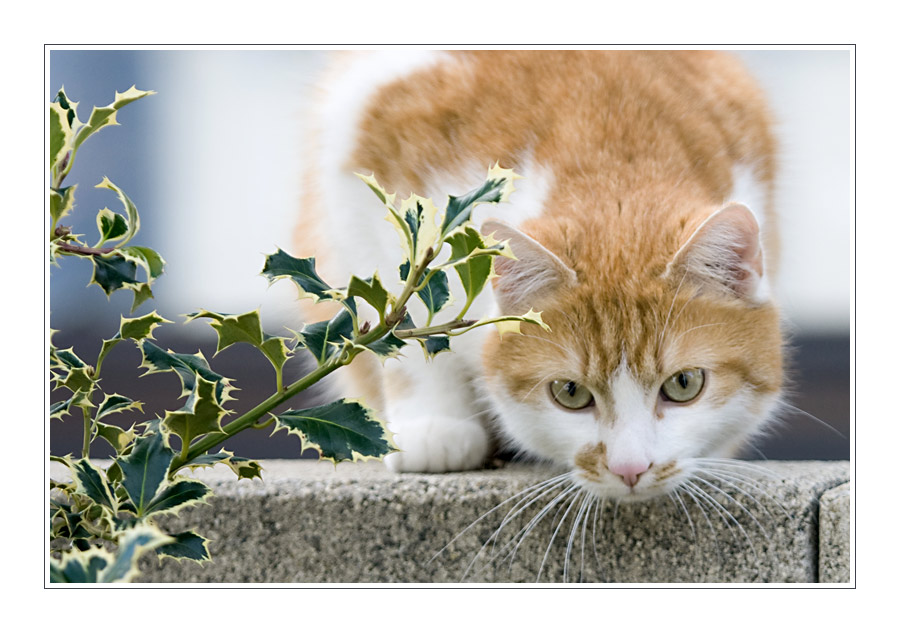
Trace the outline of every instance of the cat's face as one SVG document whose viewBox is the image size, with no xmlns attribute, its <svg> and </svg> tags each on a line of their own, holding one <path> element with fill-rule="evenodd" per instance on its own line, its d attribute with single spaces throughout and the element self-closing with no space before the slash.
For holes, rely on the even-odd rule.
<svg viewBox="0 0 900 633">
<path fill-rule="evenodd" d="M 668 493 L 696 472 L 702 458 L 729 457 L 764 424 L 777 404 L 782 377 L 781 339 L 777 312 L 770 302 L 751 300 L 748 286 L 718 289 L 693 274 L 689 267 L 672 267 L 667 274 L 656 274 L 652 266 L 628 278 L 577 273 L 574 279 L 554 281 L 538 294 L 530 287 L 533 302 L 553 331 L 524 326 L 521 335 L 508 335 L 488 341 L 484 354 L 486 378 L 503 430 L 516 447 L 571 469 L 575 480 L 596 496 L 637 500 Z M 527 255 L 509 266 L 528 266 Z M 519 270 L 500 270 L 511 280 Z M 511 289 L 497 286 L 501 300 Z"/>
</svg>

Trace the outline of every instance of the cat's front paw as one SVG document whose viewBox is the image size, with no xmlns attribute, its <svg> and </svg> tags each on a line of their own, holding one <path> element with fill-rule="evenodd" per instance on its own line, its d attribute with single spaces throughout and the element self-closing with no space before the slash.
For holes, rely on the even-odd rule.
<svg viewBox="0 0 900 633">
<path fill-rule="evenodd" d="M 423 416 L 419 418 L 394 420 L 389 422 L 389 427 L 395 435 L 394 440 L 401 451 L 387 455 L 383 460 L 387 467 L 395 472 L 446 472 L 478 469 L 482 467 L 488 455 L 490 443 L 486 430 L 478 420 L 471 419 L 467 420 L 441 416 Z"/>
</svg>

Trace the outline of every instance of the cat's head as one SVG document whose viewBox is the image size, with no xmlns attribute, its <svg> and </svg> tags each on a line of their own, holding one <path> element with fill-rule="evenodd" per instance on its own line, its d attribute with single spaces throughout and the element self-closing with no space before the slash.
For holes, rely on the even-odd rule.
<svg viewBox="0 0 900 633">
<path fill-rule="evenodd" d="M 669 233 L 648 231 L 637 237 L 603 235 L 604 227 L 534 223 L 525 227 L 537 240 L 501 222 L 485 221 L 483 231 L 509 242 L 517 259 L 496 258 L 494 293 L 502 313 L 519 314 L 534 306 L 553 331 L 523 325 L 522 334 L 490 338 L 483 353 L 487 383 L 505 434 L 515 447 L 570 468 L 579 484 L 597 496 L 636 500 L 670 492 L 700 467 L 698 459 L 732 456 L 745 441 L 759 431 L 777 405 L 782 379 L 782 343 L 777 312 L 768 297 L 758 225 L 748 208 L 733 204 L 679 221 Z"/>
</svg>

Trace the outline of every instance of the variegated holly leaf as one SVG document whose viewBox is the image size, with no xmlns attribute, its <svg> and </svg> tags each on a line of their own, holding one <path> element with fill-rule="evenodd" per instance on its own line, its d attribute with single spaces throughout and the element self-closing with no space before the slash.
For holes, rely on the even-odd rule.
<svg viewBox="0 0 900 633">
<path fill-rule="evenodd" d="M 451 246 L 451 258 L 440 268 L 454 268 L 459 276 L 466 293 L 467 301 L 470 304 L 483 289 L 493 270 L 493 257 L 498 255 L 511 256 L 511 252 L 505 243 L 500 243 L 488 236 L 483 236 L 472 226 L 467 226 L 453 233 L 445 239 Z"/>
<path fill-rule="evenodd" d="M 407 199 L 402 202 L 399 211 L 401 217 L 409 229 L 412 240 L 410 259 L 418 265 L 423 262 L 427 251 L 436 252 L 436 243 L 439 233 L 436 222 L 437 208 L 431 200 L 413 194 Z"/>
<path fill-rule="evenodd" d="M 50 419 L 61 419 L 65 416 L 71 414 L 73 408 L 93 408 L 97 405 L 93 404 L 88 393 L 78 390 L 69 398 L 60 402 L 51 403 L 50 410 Z"/>
<path fill-rule="evenodd" d="M 377 181 L 373 175 L 367 176 L 359 173 L 355 173 L 376 195 L 388 210 L 388 214 L 385 218 L 394 226 L 401 238 L 401 244 L 403 248 L 407 259 L 411 260 L 415 260 L 415 250 L 413 233 L 411 231 L 410 227 L 396 206 L 396 194 L 389 194 Z"/>
<path fill-rule="evenodd" d="M 128 222 L 122 215 L 113 212 L 109 209 L 105 207 L 97 213 L 96 220 L 100 237 L 94 248 L 99 247 L 108 241 L 118 238 L 124 235 L 128 232 Z"/>
<path fill-rule="evenodd" d="M 114 101 L 105 107 L 94 107 L 88 121 L 77 131 L 73 145 L 76 151 L 84 141 L 99 130 L 111 125 L 119 125 L 116 119 L 116 112 L 126 105 L 144 97 L 155 94 L 155 91 L 142 91 L 133 86 L 123 93 L 116 92 Z"/>
<path fill-rule="evenodd" d="M 530 309 L 525 315 L 515 316 L 510 315 L 479 320 L 472 325 L 457 332 L 460 334 L 475 328 L 490 324 L 496 325 L 497 329 L 501 336 L 507 333 L 521 333 L 521 323 L 529 323 L 538 326 L 547 331 L 550 331 L 550 327 L 542 321 L 541 312 L 536 312 Z"/>
<path fill-rule="evenodd" d="M 130 339 L 139 344 L 146 339 L 154 339 L 153 332 L 157 327 L 163 324 L 172 322 L 162 317 L 155 311 L 139 317 L 129 318 L 120 315 L 120 324 L 119 331 L 110 339 L 104 339 L 98 359 L 98 367 L 113 347 L 125 340 Z"/>
<path fill-rule="evenodd" d="M 443 335 L 433 335 L 419 340 L 427 359 L 431 359 L 439 353 L 450 351 L 450 337 Z"/>
<path fill-rule="evenodd" d="M 184 445 L 189 446 L 193 440 L 200 436 L 210 433 L 222 433 L 221 420 L 227 412 L 218 402 L 215 393 L 217 383 L 206 380 L 202 377 L 197 377 L 194 389 L 182 409 L 172 412 L 167 411 L 164 420 L 164 424 L 168 430 L 180 437 Z"/>
<path fill-rule="evenodd" d="M 97 435 L 108 442 L 118 454 L 122 453 L 135 438 L 136 435 L 133 426 L 126 430 L 114 425 L 108 425 L 100 422 L 96 422 Z"/>
<path fill-rule="evenodd" d="M 98 504 L 106 508 L 115 515 L 119 505 L 103 471 L 97 468 L 87 459 L 82 459 L 70 463 L 70 470 L 77 485 L 76 493 L 85 495 Z"/>
<path fill-rule="evenodd" d="M 207 485 L 200 481 L 188 479 L 179 479 L 172 483 L 162 488 L 153 499 L 149 502 L 144 510 L 143 516 L 148 516 L 154 514 L 176 513 L 185 508 L 195 505 L 204 501 L 206 497 L 213 492 Z"/>
<path fill-rule="evenodd" d="M 510 195 L 515 190 L 513 184 L 514 180 L 521 178 L 511 170 L 501 168 L 498 163 L 488 170 L 487 179 L 481 186 L 459 197 L 450 196 L 441 227 L 441 237 L 443 238 L 449 235 L 452 231 L 470 220 L 472 211 L 477 204 L 484 203 L 496 203 L 508 201 Z"/>
<path fill-rule="evenodd" d="M 346 308 L 341 310 L 329 321 L 323 321 L 306 325 L 297 335 L 299 342 L 311 352 L 320 366 L 326 362 L 333 354 L 343 346 L 345 340 L 351 339 L 353 335 L 353 318 L 350 312 Z"/>
<path fill-rule="evenodd" d="M 277 252 L 267 256 L 262 273 L 269 278 L 270 283 L 282 278 L 289 278 L 298 286 L 301 298 L 312 298 L 317 302 L 335 299 L 331 293 L 332 288 L 319 276 L 315 269 L 315 257 L 311 257 L 302 259 L 293 257 L 279 248 Z"/>
<path fill-rule="evenodd" d="M 128 289 L 133 291 L 134 295 L 131 311 L 136 310 L 140 305 L 153 296 L 149 283 L 139 281 L 136 277 L 137 267 L 133 259 L 126 258 L 114 251 L 105 255 L 91 255 L 87 257 L 94 263 L 94 272 L 90 283 L 98 285 L 107 296 L 120 289 Z"/>
<path fill-rule="evenodd" d="M 135 409 L 142 412 L 143 403 L 118 394 L 107 394 L 94 416 L 95 421 L 113 413 L 117 413 Z"/>
<path fill-rule="evenodd" d="M 125 246 L 117 249 L 117 252 L 127 260 L 132 262 L 144 269 L 147 276 L 147 283 L 150 284 L 163 274 L 166 261 L 154 250 L 147 247 L 137 246 Z"/>
<path fill-rule="evenodd" d="M 395 336 L 393 332 L 388 332 L 386 335 L 368 344 L 358 344 L 354 347 L 370 351 L 376 355 L 382 363 L 391 358 L 397 358 L 401 355 L 399 350 L 406 345 L 405 341 Z"/>
<path fill-rule="evenodd" d="M 383 319 L 388 303 L 395 299 L 384 287 L 376 271 L 372 277 L 364 280 L 354 276 L 351 279 L 346 291 L 348 297 L 360 297 L 372 306 L 377 312 L 379 317 Z"/>
<path fill-rule="evenodd" d="M 179 560 L 190 560 L 200 563 L 211 561 L 211 557 L 208 548 L 208 540 L 192 531 L 187 531 L 169 535 L 173 540 L 173 542 L 157 548 L 156 553 L 160 558 L 169 557 Z"/>
<path fill-rule="evenodd" d="M 114 458 L 123 474 L 121 483 L 131 503 L 135 516 L 145 517 L 146 509 L 163 487 L 170 466 L 176 454 L 170 447 L 164 431 L 157 424 L 155 431 L 149 431 L 136 439 L 130 455 Z"/>
<path fill-rule="evenodd" d="M 432 272 L 427 284 L 416 293 L 429 312 L 429 320 L 447 304 L 450 299 L 449 281 L 446 273 L 442 270 L 433 270 L 427 268 L 417 282 L 417 286 L 421 285 Z M 410 274 L 410 261 L 405 261 L 400 268 L 400 278 L 405 282 Z"/>
<path fill-rule="evenodd" d="M 211 327 L 218 333 L 218 341 L 216 353 L 236 343 L 245 342 L 257 347 L 279 372 L 292 353 L 287 346 L 287 338 L 274 336 L 264 333 L 261 326 L 259 310 L 237 315 L 217 313 L 203 310 L 186 315 L 186 322 L 201 318 L 209 318 Z"/>
<path fill-rule="evenodd" d="M 49 367 L 51 376 L 51 381 L 53 389 L 63 387 L 75 394 L 80 391 L 84 396 L 93 390 L 95 383 L 94 369 L 77 356 L 72 348 L 61 350 L 51 347 Z M 93 406 L 89 400 L 80 402 L 78 406 Z"/>
<path fill-rule="evenodd" d="M 343 399 L 326 405 L 300 410 L 289 410 L 274 416 L 276 420 L 275 431 L 283 429 L 300 437 L 302 449 L 312 448 L 318 451 L 321 459 L 326 459 L 333 462 L 378 459 L 398 449 L 385 422 L 377 418 L 374 412 L 355 400 Z"/>
<path fill-rule="evenodd" d="M 233 399 L 229 394 L 234 388 L 231 384 L 231 380 L 211 370 L 201 351 L 194 355 L 174 353 L 170 350 L 166 351 L 147 340 L 143 340 L 140 345 L 143 358 L 141 367 L 147 370 L 143 376 L 172 370 L 179 378 L 182 385 L 181 397 L 189 396 L 195 389 L 198 376 L 216 384 L 216 399 L 220 406 Z"/>
<path fill-rule="evenodd" d="M 198 456 L 183 465 L 193 471 L 195 468 L 211 467 L 217 464 L 222 464 L 230 468 L 238 477 L 238 479 L 246 479 L 261 478 L 262 467 L 258 462 L 250 459 L 236 456 L 232 452 L 224 450 L 213 454 L 209 453 Z"/>
<path fill-rule="evenodd" d="M 116 185 L 104 176 L 103 181 L 94 187 L 108 189 L 116 193 L 122 204 L 127 216 L 127 222 L 125 217 L 119 216 L 125 224 L 126 231 L 118 236 L 118 245 L 125 245 L 137 234 L 140 228 L 140 221 L 138 212 L 136 207 L 129 197 Z"/>
<path fill-rule="evenodd" d="M 58 221 L 70 213 L 74 205 L 74 195 L 78 184 L 57 189 L 55 188 L 50 188 L 50 213 L 53 224 L 56 225 Z"/>
<path fill-rule="evenodd" d="M 118 539 L 118 548 L 114 554 L 101 548 L 93 548 L 86 551 L 73 550 L 63 554 L 60 561 L 50 560 L 50 582 L 55 583 L 97 583 L 128 582 L 139 574 L 138 562 L 140 557 L 144 552 L 155 549 L 172 542 L 173 538 L 165 534 L 152 525 L 144 524 L 127 529 Z"/>
</svg>

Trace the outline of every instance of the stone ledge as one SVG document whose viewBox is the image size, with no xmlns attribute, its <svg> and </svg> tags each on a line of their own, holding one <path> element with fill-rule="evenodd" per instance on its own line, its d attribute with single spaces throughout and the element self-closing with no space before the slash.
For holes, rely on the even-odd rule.
<svg viewBox="0 0 900 633">
<path fill-rule="evenodd" d="M 821 496 L 819 516 L 819 582 L 836 583 L 851 583 L 851 546 L 850 535 L 852 486 L 848 483 L 828 491 Z"/>
<path fill-rule="evenodd" d="M 496 470 L 441 475 L 391 474 L 379 463 L 333 465 L 311 461 L 265 460 L 264 481 L 236 481 L 231 471 L 212 469 L 197 474 L 216 490 L 210 504 L 188 509 L 166 526 L 175 529 L 194 528 L 211 540 L 212 562 L 204 565 L 146 558 L 140 582 L 312 583 L 557 582 L 817 582 L 821 573 L 827 582 L 849 581 L 849 559 L 840 548 L 849 545 L 849 503 L 844 510 L 842 491 L 822 505 L 822 530 L 819 534 L 820 498 L 850 479 L 849 462 L 749 462 L 739 471 L 746 480 L 738 485 L 754 495 L 752 499 L 717 481 L 718 491 L 706 485 L 704 508 L 682 493 L 682 503 L 668 498 L 641 504 L 605 504 L 587 509 L 576 531 L 571 528 L 582 506 L 567 499 L 544 516 L 513 553 L 512 539 L 551 497 L 547 495 L 503 527 L 495 549 L 482 548 L 516 501 L 500 507 L 467 530 L 476 519 L 519 492 L 556 474 L 542 466 L 519 464 Z"/>
</svg>

